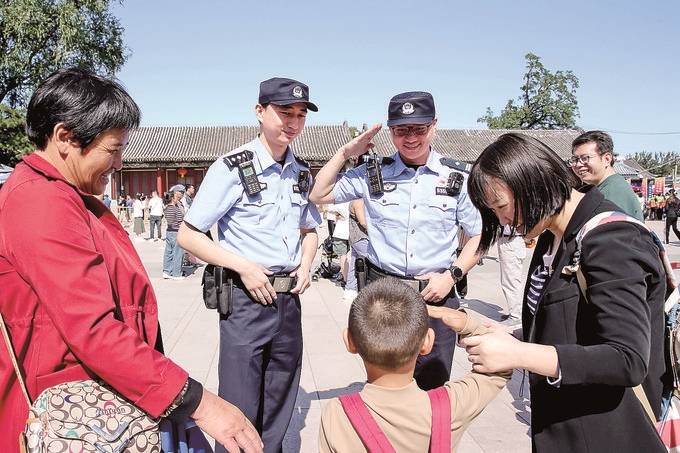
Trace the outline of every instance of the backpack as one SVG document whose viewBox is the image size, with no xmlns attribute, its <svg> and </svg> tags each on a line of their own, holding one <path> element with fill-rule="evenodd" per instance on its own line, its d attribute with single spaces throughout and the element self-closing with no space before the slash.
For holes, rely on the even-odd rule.
<svg viewBox="0 0 680 453">
<path fill-rule="evenodd" d="M 359 393 L 349 394 L 338 397 L 347 416 L 355 430 L 370 453 L 394 453 L 395 450 L 367 408 Z M 451 438 L 451 408 L 450 399 L 446 387 L 440 387 L 427 391 L 432 409 L 432 431 L 429 452 L 434 453 L 450 452 Z"/>
<path fill-rule="evenodd" d="M 638 398 L 655 425 L 664 443 L 670 452 L 680 452 L 680 293 L 677 279 L 674 273 L 672 265 L 658 236 L 647 225 L 635 218 L 623 212 L 609 211 L 598 214 L 590 219 L 580 230 L 576 238 L 576 249 L 573 256 L 571 265 L 565 267 L 566 273 L 571 274 L 575 273 L 582 293 L 586 297 L 586 283 L 585 278 L 580 268 L 581 248 L 583 237 L 598 226 L 617 221 L 626 221 L 642 226 L 650 232 L 654 242 L 659 249 L 659 255 L 664 267 L 667 283 L 664 308 L 665 316 L 664 343 L 664 357 L 666 365 L 666 374 L 669 378 L 665 384 L 662 399 L 662 405 L 659 420 L 655 419 L 650 404 L 640 384 L 634 388 L 635 393 Z"/>
</svg>

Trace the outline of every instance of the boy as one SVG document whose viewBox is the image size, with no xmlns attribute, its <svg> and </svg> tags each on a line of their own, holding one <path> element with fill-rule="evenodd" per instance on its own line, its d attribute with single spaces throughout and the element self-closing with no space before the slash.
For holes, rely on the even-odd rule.
<svg viewBox="0 0 680 453">
<path fill-rule="evenodd" d="M 426 307 L 421 295 L 408 285 L 392 276 L 370 283 L 359 293 L 350 310 L 347 328 L 343 331 L 343 338 L 348 351 L 360 355 L 366 368 L 368 380 L 360 395 L 376 422 L 396 451 L 428 451 L 431 432 L 431 408 L 427 393 L 418 388 L 413 377 L 417 356 L 431 351 L 435 335 L 428 322 L 428 308 L 431 316 L 441 319 L 462 337 L 484 333 L 486 329 L 474 318 L 464 311 L 441 307 Z M 509 372 L 489 375 L 472 372 L 457 381 L 450 381 L 445 384 L 451 403 L 451 451 L 456 451 L 463 433 L 472 421 L 500 391 L 513 374 Z M 320 452 L 361 452 L 367 450 L 346 415 L 338 398 L 333 398 L 323 410 L 319 438 Z"/>
</svg>

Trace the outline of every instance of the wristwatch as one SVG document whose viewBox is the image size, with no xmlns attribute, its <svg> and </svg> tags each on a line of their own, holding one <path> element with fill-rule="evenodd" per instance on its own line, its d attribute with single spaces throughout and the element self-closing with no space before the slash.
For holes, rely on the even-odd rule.
<svg viewBox="0 0 680 453">
<path fill-rule="evenodd" d="M 455 265 L 451 265 L 448 270 L 451 274 L 451 275 L 456 282 L 460 280 L 463 276 L 464 275 L 463 271 L 459 267 Z"/>
</svg>

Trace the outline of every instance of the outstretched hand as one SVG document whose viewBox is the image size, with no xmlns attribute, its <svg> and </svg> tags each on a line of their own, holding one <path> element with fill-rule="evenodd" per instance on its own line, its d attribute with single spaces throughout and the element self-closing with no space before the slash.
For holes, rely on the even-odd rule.
<svg viewBox="0 0 680 453">
<path fill-rule="evenodd" d="M 199 428 L 204 431 L 227 449 L 231 453 L 238 453 L 242 450 L 246 453 L 256 453 L 263 452 L 263 444 L 261 438 L 252 424 L 238 408 L 203 388 L 203 396 L 200 404 L 191 417 Z"/>
</svg>

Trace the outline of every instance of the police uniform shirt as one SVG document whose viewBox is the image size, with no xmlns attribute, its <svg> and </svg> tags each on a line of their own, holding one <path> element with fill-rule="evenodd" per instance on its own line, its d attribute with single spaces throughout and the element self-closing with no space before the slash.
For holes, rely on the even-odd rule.
<svg viewBox="0 0 680 453">
<path fill-rule="evenodd" d="M 301 259 L 300 229 L 311 229 L 321 225 L 321 217 L 316 206 L 308 201 L 308 192 L 301 192 L 297 187 L 299 170 L 309 170 L 296 160 L 289 146 L 283 167 L 274 160 L 258 138 L 226 155 L 230 155 L 246 150 L 254 152 L 253 163 L 260 182 L 266 184 L 266 189 L 249 197 L 243 187 L 236 167 L 231 167 L 221 158 L 211 165 L 184 221 L 202 231 L 208 231 L 217 221 L 219 242 L 222 247 L 247 258 L 274 272 L 290 272 L 299 266 Z"/>
<path fill-rule="evenodd" d="M 481 234 L 481 216 L 470 200 L 467 193 L 467 174 L 463 172 L 465 179 L 461 192 L 456 196 L 447 195 L 445 189 L 450 173 L 456 170 L 440 163 L 441 155 L 432 150 L 426 163 L 415 170 L 406 166 L 397 153 L 392 156 L 393 162 L 382 167 L 385 190 L 382 194 L 370 195 L 365 164 L 339 175 L 333 193 L 336 203 L 348 201 L 358 198 L 364 198 L 369 240 L 368 260 L 385 271 L 411 277 L 431 272 L 444 272 L 456 258 L 455 252 L 458 244 L 457 232 L 459 223 L 468 236 Z"/>
</svg>

